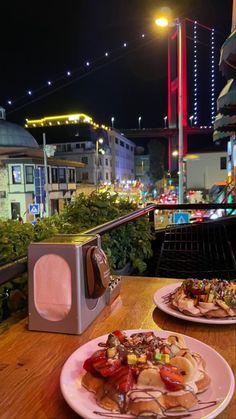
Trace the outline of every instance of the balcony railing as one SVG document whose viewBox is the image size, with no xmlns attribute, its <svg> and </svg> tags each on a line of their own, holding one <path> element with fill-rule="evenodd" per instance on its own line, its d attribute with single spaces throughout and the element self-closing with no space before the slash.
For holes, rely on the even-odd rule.
<svg viewBox="0 0 236 419">
<path fill-rule="evenodd" d="M 188 211 L 201 209 L 206 211 L 209 210 L 216 210 L 218 209 L 225 210 L 226 214 L 228 209 L 229 212 L 236 211 L 236 203 L 230 204 L 223 203 L 221 204 L 212 203 L 210 204 L 152 204 L 148 205 L 144 208 L 139 209 L 129 214 L 108 222 L 92 229 L 87 230 L 82 234 L 98 234 L 102 236 L 112 230 L 137 218 L 149 213 L 153 222 L 154 212 L 156 210 L 164 210 L 173 211 L 181 210 Z M 0 269 L 0 285 L 15 278 L 21 274 L 27 271 L 27 256 L 25 256 L 1 266 Z M 225 224 L 225 218 L 221 220 Z M 213 223 L 214 221 L 210 221 Z M 236 248 L 236 242 L 235 245 Z"/>
</svg>

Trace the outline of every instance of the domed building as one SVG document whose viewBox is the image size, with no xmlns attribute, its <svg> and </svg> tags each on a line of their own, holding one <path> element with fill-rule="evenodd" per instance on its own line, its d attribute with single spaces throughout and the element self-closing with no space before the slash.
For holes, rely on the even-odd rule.
<svg viewBox="0 0 236 419">
<path fill-rule="evenodd" d="M 44 153 L 33 136 L 24 128 L 16 124 L 7 121 L 4 108 L 0 107 L 0 219 L 17 219 L 22 216 L 23 221 L 33 222 L 36 216 L 45 216 L 53 214 L 57 210 L 59 213 L 65 202 L 71 200 L 72 196 L 76 189 L 76 167 L 84 167 L 85 165 L 81 163 L 48 157 Z M 44 174 L 44 168 L 47 167 L 46 180 Z"/>
<path fill-rule="evenodd" d="M 34 138 L 30 133 L 20 126 L 10 122 L 6 121 L 6 116 L 4 108 L 0 107 L 0 154 L 7 153 L 12 151 L 21 150 L 26 148 L 35 149 L 39 149 L 39 146 L 37 142 Z"/>
</svg>

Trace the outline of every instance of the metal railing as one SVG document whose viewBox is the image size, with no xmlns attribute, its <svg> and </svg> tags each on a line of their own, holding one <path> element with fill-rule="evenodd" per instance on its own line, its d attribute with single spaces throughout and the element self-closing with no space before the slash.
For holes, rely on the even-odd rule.
<svg viewBox="0 0 236 419">
<path fill-rule="evenodd" d="M 94 228 L 79 233 L 82 234 L 97 234 L 102 235 L 109 232 L 109 231 L 137 218 L 146 215 L 144 214 L 152 213 L 156 210 L 187 210 L 185 211 L 201 209 L 205 210 L 210 209 L 226 209 L 236 210 L 236 204 L 234 203 L 230 204 L 226 203 L 218 204 L 214 203 L 208 204 L 152 204 L 154 203 L 148 205 L 144 208 L 139 209 L 131 213 L 108 222 L 104 224 Z M 1 266 L 0 269 L 0 285 L 15 278 L 21 274 L 27 271 L 27 256 L 25 256 Z"/>
</svg>

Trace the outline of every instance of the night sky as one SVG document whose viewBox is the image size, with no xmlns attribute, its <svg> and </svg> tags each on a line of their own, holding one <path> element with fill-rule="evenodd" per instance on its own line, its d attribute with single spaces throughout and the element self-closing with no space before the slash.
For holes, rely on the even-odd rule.
<svg viewBox="0 0 236 419">
<path fill-rule="evenodd" d="M 153 24 L 159 7 L 166 6 L 171 7 L 175 16 L 190 18 L 210 27 L 214 27 L 216 31 L 217 61 L 219 60 L 220 47 L 231 31 L 232 0 L 179 0 L 164 2 L 148 0 L 68 0 L 61 4 L 55 1 L 27 2 L 14 2 L 10 1 L 1 3 L 1 57 L 0 76 L 1 80 L 0 105 L 7 109 L 7 120 L 23 124 L 26 118 L 37 118 L 49 115 L 83 112 L 92 116 L 95 121 L 111 125 L 111 117 L 114 116 L 116 128 L 130 128 L 138 126 L 138 117 L 142 115 L 142 127 L 154 127 L 163 126 L 163 118 L 167 112 L 167 36 L 157 31 Z M 218 93 L 226 82 L 219 74 L 217 88 Z M 27 95 L 27 90 L 32 90 L 32 96 Z M 13 102 L 11 106 L 7 105 L 9 98 Z M 70 78 L 66 74 L 68 70 L 72 72 Z M 52 81 L 52 86 L 47 86 L 47 81 Z M 123 47 L 123 42 L 127 42 L 127 48 Z M 87 68 L 86 61 L 92 62 Z M 110 55 L 105 58 L 106 50 Z M 145 33 L 145 39 L 140 36 Z"/>
</svg>

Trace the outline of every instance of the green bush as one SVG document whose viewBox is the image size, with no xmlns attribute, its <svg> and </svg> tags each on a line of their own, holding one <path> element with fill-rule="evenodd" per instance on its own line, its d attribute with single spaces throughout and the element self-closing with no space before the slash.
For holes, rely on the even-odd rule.
<svg viewBox="0 0 236 419">
<path fill-rule="evenodd" d="M 16 221 L 0 221 L 0 263 L 2 264 L 11 261 L 27 254 L 28 245 L 33 241 L 40 241 L 53 236 L 58 233 L 65 234 L 75 234 L 83 232 L 130 213 L 137 209 L 137 204 L 129 202 L 129 199 L 119 199 L 117 194 L 112 195 L 108 192 L 99 193 L 94 192 L 87 196 L 83 192 L 72 202 L 66 206 L 61 213 L 44 219 L 38 219 L 35 227 L 29 223 L 21 224 Z M 141 273 L 146 269 L 146 260 L 152 256 L 151 243 L 153 237 L 148 216 L 142 216 L 102 236 L 102 246 L 108 257 L 112 271 L 123 268 L 128 261 L 131 261 L 134 268 Z"/>
<path fill-rule="evenodd" d="M 34 239 L 34 228 L 31 224 L 27 223 L 22 225 L 17 221 L 12 220 L 4 221 L 0 220 L 0 264 L 7 263 L 27 254 L 27 249 L 29 245 Z"/>
</svg>

